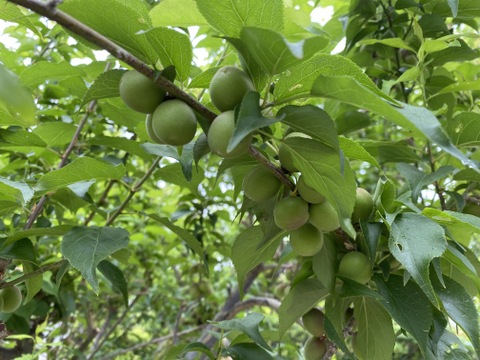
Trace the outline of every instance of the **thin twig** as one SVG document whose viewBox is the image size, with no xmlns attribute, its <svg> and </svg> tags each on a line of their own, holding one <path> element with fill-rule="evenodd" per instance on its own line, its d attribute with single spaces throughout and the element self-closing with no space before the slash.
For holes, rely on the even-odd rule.
<svg viewBox="0 0 480 360">
<path fill-rule="evenodd" d="M 168 80 L 160 75 L 145 63 L 106 37 L 54 6 L 49 6 L 49 3 L 42 2 L 38 0 L 7 0 L 10 2 L 27 8 L 61 25 L 65 28 L 98 46 L 110 53 L 116 58 L 124 62 L 146 76 L 156 81 L 157 85 L 167 91 L 170 95 L 183 101 L 209 120 L 213 120 L 217 115 L 204 106 L 195 99 Z"/>
<path fill-rule="evenodd" d="M 158 156 L 155 160 L 151 165 L 143 177 L 131 188 L 129 193 L 125 199 L 119 207 L 111 217 L 107 221 L 105 226 L 110 226 L 117 217 L 121 214 L 135 194 L 139 191 L 141 187 L 150 176 L 156 169 L 160 160 L 162 159 L 162 156 Z"/>
<path fill-rule="evenodd" d="M 60 261 L 53 263 L 48 264 L 33 271 L 17 278 L 8 282 L 4 282 L 0 283 L 0 289 L 10 287 L 20 283 L 28 279 L 35 277 L 44 273 L 50 270 L 52 270 L 60 267 L 68 260 L 60 260 Z"/>
</svg>

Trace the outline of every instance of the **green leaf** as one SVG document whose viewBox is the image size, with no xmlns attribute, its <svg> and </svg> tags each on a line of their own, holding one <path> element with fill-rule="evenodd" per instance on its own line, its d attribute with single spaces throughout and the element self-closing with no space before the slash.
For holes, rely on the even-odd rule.
<svg viewBox="0 0 480 360">
<path fill-rule="evenodd" d="M 148 8 L 145 3 L 120 0 L 105 0 L 101 1 L 93 0 L 70 0 L 59 5 L 60 9 L 118 44 L 135 56 L 151 64 L 155 63 L 157 58 L 154 51 L 146 39 L 137 35 L 139 32 L 147 30 L 151 27 L 151 22 L 148 13 Z"/>
<path fill-rule="evenodd" d="M 343 330 L 345 325 L 345 322 L 349 320 L 345 318 L 346 311 L 349 306 L 351 301 L 349 300 L 337 298 L 336 296 L 329 295 L 325 301 L 325 313 L 324 324 L 325 330 L 327 337 L 339 347 L 345 354 L 351 354 L 345 343 L 345 338 L 343 334 Z"/>
<path fill-rule="evenodd" d="M 163 180 L 168 183 L 177 185 L 184 188 L 188 189 L 195 195 L 199 195 L 199 191 L 198 187 L 204 178 L 204 173 L 202 168 L 197 166 L 192 172 L 192 177 L 190 180 L 186 179 L 184 171 L 181 165 L 177 163 L 165 166 L 159 169 L 155 174 L 158 178 Z"/>
<path fill-rule="evenodd" d="M 45 228 L 36 228 L 25 230 L 20 230 L 7 237 L 6 243 L 9 244 L 17 241 L 23 238 L 35 237 L 42 236 L 61 236 L 67 233 L 73 226 L 69 225 L 58 225 L 60 226 Z"/>
<path fill-rule="evenodd" d="M 95 80 L 89 88 L 82 101 L 82 106 L 94 100 L 116 97 L 120 96 L 119 92 L 119 88 L 120 80 L 125 71 L 123 70 L 114 69 L 106 72 L 101 73 Z"/>
<path fill-rule="evenodd" d="M 271 349 L 265 341 L 261 334 L 259 330 L 259 325 L 261 321 L 266 317 L 258 313 L 251 313 L 241 319 L 237 319 L 227 320 L 219 322 L 211 322 L 214 326 L 224 330 L 237 330 L 244 333 L 252 339 L 256 343 L 266 349 L 271 351 Z"/>
<path fill-rule="evenodd" d="M 431 173 L 425 173 L 419 170 L 415 167 L 409 164 L 403 163 L 398 163 L 397 167 L 401 175 L 405 177 L 409 184 L 412 191 L 412 199 L 416 201 L 421 192 L 421 190 L 429 185 L 433 184 L 434 182 L 446 177 L 452 173 L 457 169 L 452 166 L 443 166 L 439 168 L 435 171 Z"/>
<path fill-rule="evenodd" d="M 379 301 L 368 297 L 354 298 L 354 315 L 357 323 L 358 329 L 356 337 L 355 355 L 361 360 L 381 360 L 390 359 L 393 352 L 393 348 L 395 344 L 395 335 L 390 315 L 385 309 Z"/>
<path fill-rule="evenodd" d="M 28 90 L 21 83 L 16 75 L 9 71 L 0 62 L 0 102 L 4 103 L 12 116 L 17 117 L 27 126 L 35 125 L 37 121 L 35 117 L 36 107 L 32 96 Z"/>
<path fill-rule="evenodd" d="M 276 117 L 283 117 L 282 122 L 287 125 L 293 130 L 304 133 L 332 148 L 338 150 L 339 148 L 339 143 L 335 126 L 335 124 L 327 112 L 313 105 L 305 105 L 303 106 L 286 106 L 279 110 Z"/>
<path fill-rule="evenodd" d="M 439 257 L 445 252 L 447 245 L 444 229 L 436 223 L 423 215 L 412 213 L 402 213 L 396 217 L 391 226 L 389 242 L 389 248 L 393 256 L 401 263 L 420 286 L 433 304 L 439 304 L 429 277 L 429 267 L 430 263 L 434 258 Z"/>
<path fill-rule="evenodd" d="M 241 141 L 254 131 L 271 125 L 281 120 L 281 118 L 267 118 L 263 116 L 259 105 L 260 95 L 250 90 L 245 96 L 240 106 L 236 120 L 235 128 L 231 139 L 226 150 L 229 152 L 239 145 Z"/>
<path fill-rule="evenodd" d="M 329 290 L 324 287 L 318 279 L 310 278 L 299 283 L 291 289 L 287 295 L 283 300 L 278 312 L 279 318 L 279 329 L 280 337 L 282 337 L 295 321 L 296 321 L 304 314 L 329 294 Z"/>
<path fill-rule="evenodd" d="M 21 117 L 12 115 L 8 108 L 6 104 L 5 104 L 0 101 L 0 125 L 3 126 L 9 126 L 14 125 L 12 126 L 28 127 L 32 125 L 34 125 L 27 121 L 26 121 L 22 118 Z"/>
<path fill-rule="evenodd" d="M 253 27 L 244 27 L 241 32 L 241 39 L 257 62 L 261 65 L 264 70 L 271 75 L 282 73 L 298 63 L 311 57 L 318 52 L 324 49 L 328 45 L 329 40 L 322 36 L 316 36 L 305 39 L 295 43 L 288 42 L 280 33 L 271 30 Z"/>
<path fill-rule="evenodd" d="M 12 243 L 7 240 L 2 245 L 0 249 L 0 258 L 13 260 L 15 259 L 27 261 L 32 263 L 36 263 L 35 249 L 30 239 L 26 238 L 22 238 Z"/>
<path fill-rule="evenodd" d="M 381 141 L 363 140 L 359 140 L 358 143 L 367 151 L 381 163 L 396 162 L 417 162 L 422 159 L 416 154 L 415 150 L 406 140 L 394 141 Z"/>
<path fill-rule="evenodd" d="M 19 7 L 12 3 L 6 0 L 0 0 L 0 19 L 11 22 L 15 22 L 28 28 L 38 36 L 41 38 L 42 34 L 38 30 L 36 26 L 31 22 L 28 16 L 23 14 Z"/>
<path fill-rule="evenodd" d="M 195 342 L 188 344 L 183 350 L 184 355 L 185 354 L 191 352 L 199 352 L 207 356 L 211 360 L 215 360 L 215 356 L 214 356 L 209 348 L 204 344 L 200 342 Z"/>
<path fill-rule="evenodd" d="M 85 69 L 80 66 L 74 66 L 67 62 L 61 62 L 57 63 L 53 62 L 42 61 L 31 65 L 25 69 L 20 76 L 20 81 L 26 86 L 33 89 L 48 80 L 51 81 L 59 81 L 71 78 L 78 75 L 82 77 L 86 77 Z"/>
<path fill-rule="evenodd" d="M 275 87 L 274 93 L 276 97 L 276 102 L 301 96 L 308 97 L 317 79 L 320 75 L 331 76 L 350 77 L 380 97 L 395 104 L 397 102 L 382 92 L 364 72 L 361 68 L 348 58 L 339 55 L 321 54 L 316 54 L 315 56 L 292 67 L 288 71 L 281 75 Z"/>
<path fill-rule="evenodd" d="M 324 238 L 324 244 L 321 250 L 312 258 L 313 268 L 315 275 L 325 288 L 332 292 L 334 291 L 336 280 L 336 267 L 337 257 L 336 240 L 331 236 L 325 233 Z"/>
<path fill-rule="evenodd" d="M 149 13 L 153 26 L 160 27 L 170 26 L 179 27 L 198 26 L 209 25 L 198 9 L 195 0 L 163 0 L 158 4 Z"/>
<path fill-rule="evenodd" d="M 142 32 L 142 33 L 155 51 L 160 61 L 164 68 L 173 65 L 179 78 L 182 82 L 188 79 L 191 70 L 193 54 L 192 45 L 188 36 L 170 28 L 161 27 Z"/>
<path fill-rule="evenodd" d="M 161 224 L 178 236 L 182 240 L 196 253 L 199 255 L 202 260 L 204 260 L 204 251 L 202 245 L 195 236 L 185 229 L 173 224 L 169 219 L 153 214 L 145 214 Z"/>
<path fill-rule="evenodd" d="M 231 258 L 237 273 L 237 277 L 241 296 L 243 296 L 243 291 L 246 277 L 249 272 L 261 263 L 272 259 L 285 234 L 284 232 L 279 233 L 275 236 L 264 243 L 264 234 L 260 226 L 254 226 L 245 229 L 239 234 L 232 245 Z"/>
<path fill-rule="evenodd" d="M 30 147 L 34 147 L 45 148 L 47 145 L 40 137 L 33 133 L 25 130 L 12 130 L 0 129 L 0 138 L 3 142 L 0 142 L 0 148 Z"/>
<path fill-rule="evenodd" d="M 44 275 L 40 274 L 35 276 L 27 278 L 25 281 L 25 285 L 27 290 L 27 293 L 23 301 L 24 304 L 28 303 L 42 288 L 43 280 L 43 276 Z M 33 272 L 37 267 L 31 263 L 26 261 L 22 261 L 22 266 L 24 270 L 25 275 Z"/>
<path fill-rule="evenodd" d="M 89 139 L 87 143 L 91 145 L 98 145 L 112 148 L 122 150 L 130 154 L 138 156 L 148 161 L 153 158 L 146 152 L 144 148 L 139 142 L 132 140 L 126 139 L 121 137 L 101 136 Z"/>
<path fill-rule="evenodd" d="M 99 290 L 96 272 L 96 268 L 100 262 L 117 251 L 127 247 L 129 240 L 129 233 L 125 230 L 121 228 L 105 227 L 100 227 L 94 226 L 90 227 L 84 226 L 78 226 L 73 228 L 64 235 L 61 245 L 61 251 L 63 255 L 70 263 L 75 268 L 80 271 L 97 294 Z"/>
<path fill-rule="evenodd" d="M 115 166 L 92 158 L 84 157 L 76 159 L 71 163 L 60 169 L 52 171 L 44 175 L 40 178 L 35 186 L 35 190 L 43 192 L 57 190 L 68 186 L 78 182 L 92 180 L 108 180 L 113 179 L 120 180 L 125 174 L 126 170 L 123 165 L 119 165 Z"/>
<path fill-rule="evenodd" d="M 210 84 L 211 80 L 215 74 L 221 67 L 211 67 L 197 75 L 192 80 L 188 85 L 189 89 L 198 88 L 208 89 Z"/>
<path fill-rule="evenodd" d="M 403 40 L 400 38 L 388 38 L 386 39 L 368 39 L 360 41 L 356 44 L 363 45 L 367 45 L 380 44 L 389 46 L 395 48 L 408 50 L 414 52 L 416 51 L 411 47 Z"/>
<path fill-rule="evenodd" d="M 480 174 L 478 171 L 468 168 L 470 169 L 465 169 L 458 172 L 454 174 L 453 178 L 454 180 L 463 181 L 469 181 L 480 182 Z"/>
<path fill-rule="evenodd" d="M 204 17 L 209 23 L 213 27 L 218 30 L 224 35 L 237 38 L 244 26 L 251 26 L 268 29 L 275 31 L 282 32 L 284 24 L 284 17 L 283 13 L 284 5 L 281 0 L 253 0 L 233 1 L 211 0 L 196 0 L 198 8 Z"/>
<path fill-rule="evenodd" d="M 392 316 L 396 323 L 413 336 L 417 342 L 423 354 L 430 359 L 435 359 L 429 347 L 428 340 L 428 336 L 433 319 L 433 312 L 431 303 L 424 293 L 414 282 L 410 281 L 404 285 L 402 277 L 397 275 L 390 275 L 388 281 L 384 281 L 379 276 L 373 276 L 380 294 L 384 300 L 380 300 L 382 304 Z"/>
<path fill-rule="evenodd" d="M 478 80 L 467 81 L 463 81 L 457 82 L 447 86 L 440 90 L 437 94 L 442 94 L 451 92 L 468 91 L 473 91 L 480 90 L 480 79 L 476 79 Z"/>
<path fill-rule="evenodd" d="M 353 209 L 355 198 L 356 185 L 353 173 L 347 162 L 344 162 L 338 151 L 315 140 L 293 137 L 283 142 L 292 157 L 294 164 L 301 172 L 304 177 L 306 183 L 325 196 L 328 201 L 334 206 L 339 218 L 342 229 L 346 231 L 354 239 L 356 235 L 350 220 Z"/>
<path fill-rule="evenodd" d="M 468 247 L 470 244 L 472 233 L 480 233 L 480 218 L 473 215 L 450 211 L 444 211 L 432 208 L 425 208 L 421 213 L 441 225 L 446 227 L 456 241 Z"/>
<path fill-rule="evenodd" d="M 447 130 L 454 144 L 459 147 L 473 147 L 471 146 L 480 147 L 480 141 L 477 135 L 480 133 L 480 114 L 471 112 L 462 112 L 454 117 L 454 119 L 448 122 Z"/>
<path fill-rule="evenodd" d="M 357 142 L 351 139 L 341 136 L 338 138 L 340 146 L 346 157 L 352 159 L 361 160 L 369 163 L 373 165 L 379 169 L 381 169 L 380 165 L 374 157 L 370 155 L 370 153 L 361 145 Z"/>
<path fill-rule="evenodd" d="M 254 343 L 238 343 L 231 346 L 224 350 L 224 355 L 231 356 L 235 360 L 249 360 L 253 359 L 258 360 L 273 360 L 272 356 L 265 350 Z"/>
<path fill-rule="evenodd" d="M 156 155 L 160 156 L 169 157 L 177 160 L 180 162 L 184 176 L 188 181 L 192 181 L 192 174 L 193 152 L 194 143 L 193 142 L 184 146 L 182 154 L 177 151 L 177 147 L 168 145 L 156 144 L 150 143 L 146 143 L 141 145 L 147 153 Z"/>
<path fill-rule="evenodd" d="M 312 89 L 312 94 L 339 100 L 344 102 L 376 113 L 383 116 L 387 119 L 428 139 L 440 147 L 446 152 L 472 167 L 476 167 L 475 163 L 459 150 L 457 149 L 444 132 L 440 123 L 433 113 L 426 108 L 413 106 L 408 104 L 401 104 L 401 108 L 393 106 L 383 101 L 381 97 L 351 77 L 327 76 L 322 75 L 317 78 Z"/>
<path fill-rule="evenodd" d="M 97 267 L 100 272 L 111 282 L 114 289 L 121 293 L 124 301 L 125 306 L 128 306 L 128 285 L 123 273 L 117 266 L 110 262 L 106 260 L 102 260 Z"/>
<path fill-rule="evenodd" d="M 13 201 L 19 204 L 24 205 L 30 201 L 33 197 L 34 193 L 32 189 L 25 182 L 21 181 L 13 181 L 3 177 L 0 177 L 0 193 L 2 196 L 2 200 L 6 200 Z"/>
<path fill-rule="evenodd" d="M 446 287 L 443 287 L 438 280 L 434 281 L 433 283 L 438 296 L 441 300 L 444 308 L 449 317 L 458 325 L 463 329 L 470 339 L 477 354 L 480 354 L 480 338 L 479 315 L 473 300 L 463 286 L 446 276 L 444 276 L 443 279 L 445 283 Z"/>
<path fill-rule="evenodd" d="M 33 131 L 37 136 L 51 148 L 52 147 L 63 146 L 70 143 L 77 129 L 75 125 L 69 123 L 65 123 L 60 121 L 54 122 L 48 122 L 39 124 Z"/>
</svg>

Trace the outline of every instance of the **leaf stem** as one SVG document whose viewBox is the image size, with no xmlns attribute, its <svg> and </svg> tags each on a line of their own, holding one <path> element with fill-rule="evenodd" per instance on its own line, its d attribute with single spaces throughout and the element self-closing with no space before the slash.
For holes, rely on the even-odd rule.
<svg viewBox="0 0 480 360">
<path fill-rule="evenodd" d="M 56 262 L 45 265 L 31 272 L 17 278 L 8 282 L 1 282 L 0 285 L 0 289 L 1 289 L 13 286 L 22 282 L 30 278 L 32 278 L 44 273 L 45 272 L 61 267 L 67 260 L 61 260 Z"/>
</svg>

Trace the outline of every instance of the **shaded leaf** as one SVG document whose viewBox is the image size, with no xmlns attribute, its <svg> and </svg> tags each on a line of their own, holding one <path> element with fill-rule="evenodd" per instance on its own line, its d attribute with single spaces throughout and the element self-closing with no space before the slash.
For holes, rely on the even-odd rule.
<svg viewBox="0 0 480 360">
<path fill-rule="evenodd" d="M 368 297 L 354 298 L 354 314 L 358 328 L 354 347 L 355 355 L 361 360 L 380 360 L 389 359 L 393 352 L 393 348 L 395 344 L 395 335 L 390 314 L 385 309 L 379 301 Z"/>
<path fill-rule="evenodd" d="M 246 277 L 249 272 L 261 263 L 272 259 L 285 234 L 286 233 L 282 232 L 264 242 L 264 234 L 260 226 L 253 226 L 242 231 L 235 240 L 232 247 L 231 257 L 236 271 L 241 296 L 243 296 L 243 291 Z"/>
<path fill-rule="evenodd" d="M 305 313 L 316 305 L 319 301 L 323 299 L 329 294 L 329 290 L 323 287 L 319 280 L 313 278 L 309 278 L 301 282 L 294 286 L 283 300 L 278 312 L 279 316 L 279 328 L 280 336 L 282 337 L 295 321 L 296 321 Z"/>
<path fill-rule="evenodd" d="M 89 88 L 82 101 L 82 106 L 94 100 L 116 97 L 120 97 L 119 90 L 119 86 L 121 78 L 125 72 L 124 70 L 113 69 L 106 72 L 101 73 Z"/>
<path fill-rule="evenodd" d="M 238 343 L 233 345 L 224 350 L 224 355 L 231 356 L 235 360 L 249 360 L 253 359 L 258 360 L 273 360 L 272 356 L 266 351 L 255 343 Z"/>
<path fill-rule="evenodd" d="M 403 213 L 397 216 L 391 226 L 389 242 L 389 248 L 393 256 L 401 263 L 420 286 L 430 300 L 434 304 L 438 303 L 436 296 L 429 277 L 429 270 L 430 262 L 435 258 L 440 256 L 445 252 L 447 245 L 444 230 L 442 227 L 425 216 L 413 213 Z"/>
<path fill-rule="evenodd" d="M 251 313 L 241 319 L 237 319 L 227 320 L 219 322 L 213 322 L 214 326 L 224 330 L 237 330 L 242 332 L 249 336 L 255 343 L 261 346 L 266 349 L 271 351 L 271 350 L 267 343 L 266 343 L 259 330 L 259 325 L 261 321 L 266 317 L 258 313 Z"/>
<path fill-rule="evenodd" d="M 110 262 L 106 260 L 102 260 L 97 267 L 100 272 L 112 283 L 113 288 L 121 293 L 124 301 L 125 306 L 128 306 L 128 285 L 123 273 L 117 266 Z"/>
</svg>

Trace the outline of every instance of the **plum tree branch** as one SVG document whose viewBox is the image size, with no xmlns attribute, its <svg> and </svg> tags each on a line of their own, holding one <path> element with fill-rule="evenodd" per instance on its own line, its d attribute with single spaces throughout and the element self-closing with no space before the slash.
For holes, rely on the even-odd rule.
<svg viewBox="0 0 480 360">
<path fill-rule="evenodd" d="M 44 2 L 37 0 L 6 0 L 12 3 L 22 6 L 59 24 L 65 28 L 107 51 L 116 58 L 126 63 L 136 70 L 148 77 L 156 81 L 157 85 L 164 89 L 172 96 L 185 102 L 203 116 L 212 121 L 217 115 L 204 106 L 195 99 L 175 85 L 167 79 L 159 75 L 149 66 L 114 42 L 56 7 Z"/>
</svg>

